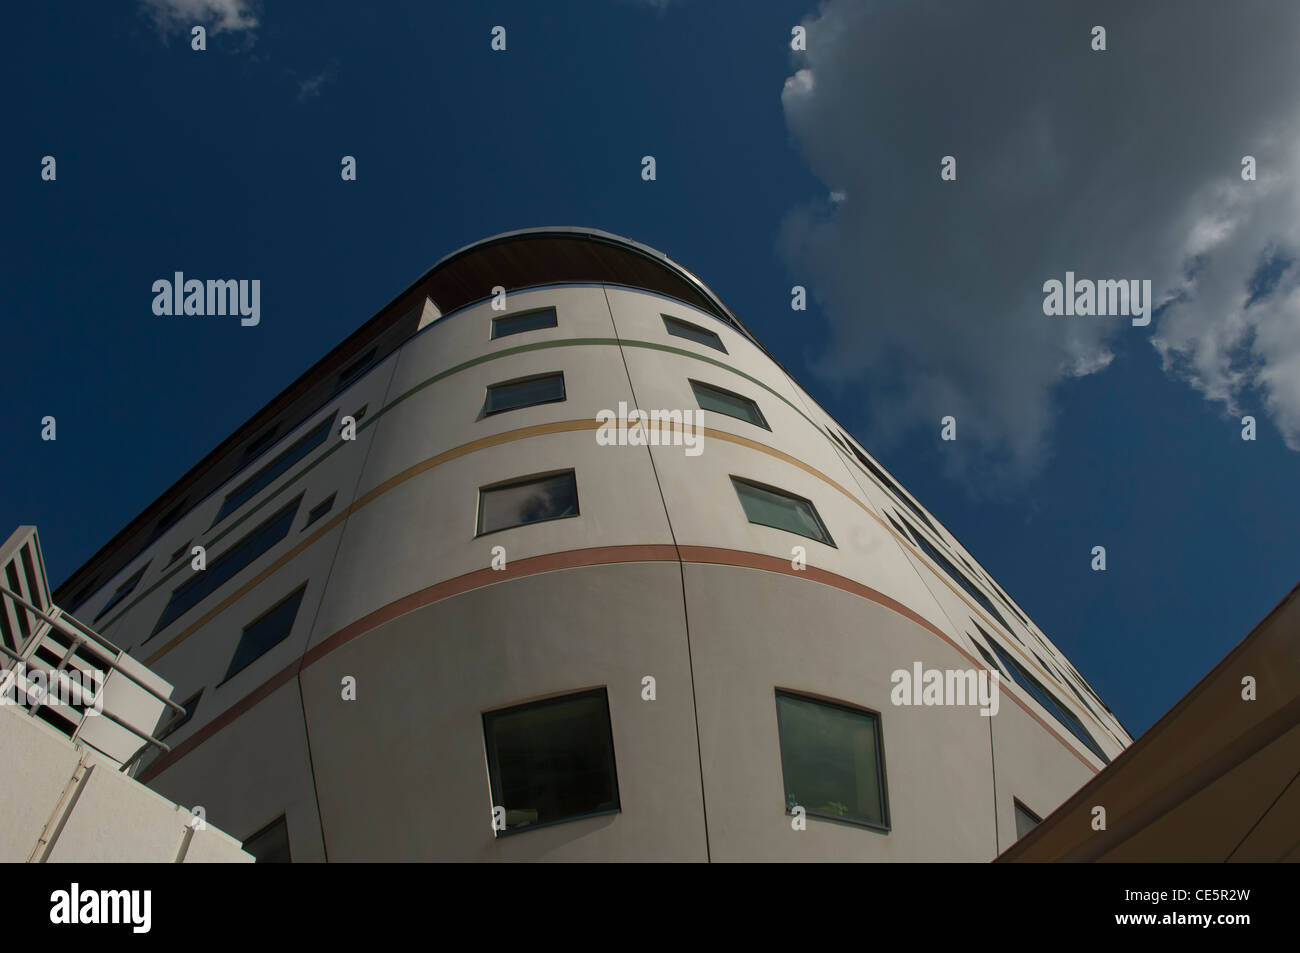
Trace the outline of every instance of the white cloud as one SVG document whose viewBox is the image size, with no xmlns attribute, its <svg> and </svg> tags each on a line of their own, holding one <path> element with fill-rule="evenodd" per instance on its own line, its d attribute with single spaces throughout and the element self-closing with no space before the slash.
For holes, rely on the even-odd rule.
<svg viewBox="0 0 1300 953">
<path fill-rule="evenodd" d="M 1026 4 L 1009 0 L 963 3 L 827 0 L 807 25 L 808 52 L 797 54 L 781 95 L 788 128 L 803 157 L 829 191 L 854 196 L 852 203 L 817 199 L 790 210 L 782 226 L 781 250 L 797 279 L 808 285 L 830 322 L 831 344 L 812 360 L 818 374 L 835 386 L 862 391 L 871 438 L 884 443 L 915 426 L 937 431 L 940 416 L 956 414 L 963 446 L 980 449 L 960 463 L 1015 482 L 1033 476 L 1049 450 L 1056 393 L 1068 380 L 1101 372 L 1112 362 L 1119 335 L 1140 335 L 1155 346 L 1167 370 L 1235 413 L 1264 408 L 1295 449 L 1300 449 L 1300 261 L 1282 271 L 1274 289 L 1247 306 L 1262 263 L 1300 258 L 1300 70 L 1293 68 L 1300 34 L 1300 4 L 1187 0 L 1178 4 Z M 1082 278 L 1151 278 L 1156 305 L 1168 304 L 1147 329 L 1118 318 L 1046 317 L 1041 284 L 1070 270 Z M 1250 153 L 1259 160 L 1259 182 L 1242 182 L 1240 158 Z M 1089 49 L 1093 24 L 1107 25 L 1108 51 Z M 957 181 L 940 181 L 940 159 L 956 156 Z"/>
<path fill-rule="evenodd" d="M 143 6 L 163 33 L 181 30 L 187 33 L 194 25 L 202 25 L 211 33 L 250 30 L 259 25 L 256 13 L 255 0 L 140 0 Z"/>
</svg>

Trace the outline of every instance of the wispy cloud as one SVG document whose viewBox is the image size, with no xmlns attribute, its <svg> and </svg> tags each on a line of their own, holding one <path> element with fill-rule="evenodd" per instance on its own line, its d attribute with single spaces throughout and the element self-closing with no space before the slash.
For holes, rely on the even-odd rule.
<svg viewBox="0 0 1300 953">
<path fill-rule="evenodd" d="M 254 30 L 258 25 L 256 0 L 140 0 L 142 6 L 152 18 L 160 31 L 166 35 L 181 31 L 188 32 L 193 26 L 202 25 L 211 34 Z"/>
<path fill-rule="evenodd" d="M 333 67 L 331 66 L 312 76 L 298 80 L 298 91 L 297 100 L 301 102 L 319 96 L 321 87 L 333 78 Z"/>
</svg>

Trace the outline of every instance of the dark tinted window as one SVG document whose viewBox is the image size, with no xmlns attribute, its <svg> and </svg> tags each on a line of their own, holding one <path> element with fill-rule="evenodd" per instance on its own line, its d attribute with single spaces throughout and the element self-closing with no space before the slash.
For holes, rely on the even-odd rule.
<svg viewBox="0 0 1300 953">
<path fill-rule="evenodd" d="M 176 562 L 189 553 L 193 541 L 192 539 L 176 550 L 169 558 L 167 565 L 169 567 Z"/>
<path fill-rule="evenodd" d="M 195 713 L 202 693 L 202 690 L 183 703 L 184 713 L 178 714 L 168 723 L 157 737 L 160 741 L 167 737 L 189 721 Z"/>
<path fill-rule="evenodd" d="M 901 502 L 906 506 L 928 527 L 938 535 L 938 530 L 923 511 L 896 485 L 892 479 L 852 443 L 848 438 L 841 435 L 841 442 L 865 468 L 875 476 Z"/>
<path fill-rule="evenodd" d="M 193 578 L 175 590 L 150 636 L 155 635 L 173 621 L 220 587 L 286 536 L 290 529 L 301 501 L 299 496 L 245 536 L 203 570 L 195 573 Z"/>
<path fill-rule="evenodd" d="M 483 715 L 493 808 L 504 808 L 504 833 L 620 810 L 618 786 L 606 690 L 600 689 L 490 712 Z"/>
<path fill-rule="evenodd" d="M 243 843 L 243 849 L 254 856 L 258 863 L 290 863 L 291 859 L 287 829 L 286 818 L 282 816 L 250 837 Z"/>
<path fill-rule="evenodd" d="M 213 523 L 213 527 L 236 509 L 249 500 L 326 440 L 333 424 L 333 415 L 320 423 L 270 462 L 256 474 L 227 495 Z"/>
<path fill-rule="evenodd" d="M 661 315 L 668 333 L 675 336 L 682 337 L 727 353 L 726 349 L 718 335 L 711 330 L 665 315 Z"/>
<path fill-rule="evenodd" d="M 747 481 L 733 476 L 732 481 L 738 495 L 747 518 L 752 523 L 784 530 L 833 546 L 834 542 L 812 503 L 806 499 L 769 487 Z"/>
<path fill-rule="evenodd" d="M 889 827 L 884 778 L 884 759 L 879 716 L 871 712 L 780 691 L 776 693 L 782 765 L 787 810 L 800 805 L 809 816 L 822 816 L 884 828 Z"/>
<path fill-rule="evenodd" d="M 97 622 L 134 590 L 148 568 L 148 563 L 121 585 L 110 599 L 94 618 L 93 622 Z"/>
<path fill-rule="evenodd" d="M 305 584 L 245 628 L 224 678 L 227 680 L 288 637 L 292 630 L 305 590 Z"/>
<path fill-rule="evenodd" d="M 1014 803 L 1017 839 L 1022 838 L 1033 829 L 1041 823 L 1041 818 L 1022 804 L 1018 799 L 1013 799 Z"/>
<path fill-rule="evenodd" d="M 914 538 L 919 547 L 974 599 L 1007 630 L 1011 628 L 1005 619 L 992 603 L 960 570 L 934 549 L 920 533 L 913 533 Z"/>
<path fill-rule="evenodd" d="M 1052 693 L 1017 661 L 1001 648 L 995 640 L 990 645 L 1012 678 L 1061 724 L 1107 765 L 1111 761 L 1104 753 L 1096 741 L 1083 725 L 1079 718 L 1055 697 Z"/>
<path fill-rule="evenodd" d="M 483 412 L 485 416 L 529 406 L 565 400 L 565 385 L 562 371 L 488 386 Z"/>
<path fill-rule="evenodd" d="M 145 546 L 150 545 L 159 538 L 185 515 L 188 500 L 183 500 L 175 505 L 158 521 Z"/>
<path fill-rule="evenodd" d="M 375 363 L 376 349 L 372 349 L 348 366 L 341 372 L 336 380 L 334 391 L 335 395 L 345 389 L 363 375 Z"/>
<path fill-rule="evenodd" d="M 554 308 L 548 308 L 514 315 L 510 315 L 494 318 L 492 322 L 491 338 L 494 339 L 518 333 L 545 328 L 556 327 L 558 323 L 557 314 Z"/>
<path fill-rule="evenodd" d="M 579 516 L 575 471 L 567 471 L 563 473 L 530 478 L 480 490 L 477 534 L 483 534 L 525 524 Z"/>
<path fill-rule="evenodd" d="M 749 398 L 739 394 L 694 380 L 689 381 L 701 409 L 722 414 L 739 419 L 769 430 L 771 430 L 756 402 Z"/>
<path fill-rule="evenodd" d="M 309 511 L 307 519 L 304 525 L 304 529 L 326 514 L 331 510 L 337 494 L 331 494 L 328 498 L 318 504 Z"/>
</svg>

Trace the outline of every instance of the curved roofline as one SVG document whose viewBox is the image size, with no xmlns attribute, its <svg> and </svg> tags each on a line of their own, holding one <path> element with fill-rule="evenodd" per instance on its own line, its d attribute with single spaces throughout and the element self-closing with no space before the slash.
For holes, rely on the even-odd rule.
<svg viewBox="0 0 1300 953">
<path fill-rule="evenodd" d="M 544 237 L 548 236 L 591 239 L 637 253 L 653 261 L 684 280 L 720 312 L 720 316 L 732 324 L 757 346 L 766 350 L 752 333 L 711 289 L 691 271 L 658 249 L 614 233 L 591 227 L 579 226 L 539 226 L 507 231 L 467 244 L 443 257 L 417 279 L 411 287 L 418 285 L 432 276 L 446 265 L 462 257 L 490 246 L 525 237 Z"/>
<path fill-rule="evenodd" d="M 709 312 L 742 334 L 788 375 L 784 367 L 701 279 L 669 256 L 645 244 L 596 228 L 576 226 L 541 226 L 507 231 L 472 242 L 442 257 L 263 406 L 161 494 L 61 583 L 55 593 L 57 603 L 71 612 L 139 556 L 177 521 L 262 455 L 248 456 L 250 445 L 262 443 L 265 451 L 340 392 L 333 387 L 351 367 L 382 361 L 415 333 L 427 300 L 445 314 L 482 297 L 480 290 L 469 296 L 467 288 L 480 289 L 485 267 L 516 269 L 524 278 L 509 290 L 518 291 L 537 284 L 531 279 L 553 267 L 559 274 L 551 284 L 571 283 L 578 272 L 586 278 L 666 294 Z M 527 253 L 474 263 L 474 257 L 499 246 L 545 238 L 559 239 L 551 257 Z M 586 242 L 632 255 L 662 270 L 663 280 L 656 280 L 633 260 L 575 251 L 573 242 Z"/>
</svg>

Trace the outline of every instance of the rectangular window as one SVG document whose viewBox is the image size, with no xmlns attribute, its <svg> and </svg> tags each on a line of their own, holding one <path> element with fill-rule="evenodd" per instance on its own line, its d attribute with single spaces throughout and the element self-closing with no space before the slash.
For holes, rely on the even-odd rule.
<svg viewBox="0 0 1300 953">
<path fill-rule="evenodd" d="M 787 810 L 802 806 L 808 815 L 858 823 L 887 831 L 889 824 L 880 718 L 877 713 L 777 690 L 776 695 L 780 746 Z"/>
<path fill-rule="evenodd" d="M 1022 838 L 1033 829 L 1041 823 L 1041 818 L 1029 809 L 1017 799 L 1013 798 L 1016 824 L 1017 839 Z"/>
<path fill-rule="evenodd" d="M 332 508 L 337 493 L 331 495 L 326 499 L 318 504 L 309 511 L 306 522 L 303 528 L 304 530 L 320 518 L 328 513 Z"/>
<path fill-rule="evenodd" d="M 133 591 L 142 578 L 149 565 L 148 563 L 118 587 L 114 594 L 101 610 L 97 614 L 91 624 L 96 623 Z"/>
<path fill-rule="evenodd" d="M 341 372 L 336 381 L 333 394 L 337 394 L 348 387 L 370 369 L 374 362 L 377 348 L 373 348 L 364 355 L 355 361 Z"/>
<path fill-rule="evenodd" d="M 291 527 L 302 499 L 300 495 L 236 543 L 203 570 L 175 590 L 151 634 L 150 639 L 172 622 L 219 588 L 285 537 Z"/>
<path fill-rule="evenodd" d="M 163 740 L 189 721 L 195 713 L 202 694 L 202 690 L 183 703 L 184 713 L 175 715 L 157 736 L 158 740 Z"/>
<path fill-rule="evenodd" d="M 906 506 L 928 527 L 938 535 L 938 531 L 928 517 L 885 473 L 862 452 L 841 432 L 841 443 L 848 448 L 855 458 L 870 472 L 901 502 Z"/>
<path fill-rule="evenodd" d="M 276 423 L 264 432 L 246 447 L 240 465 L 240 469 L 244 468 L 273 445 L 280 431 L 280 424 Z"/>
<path fill-rule="evenodd" d="M 1094 738 L 1086 729 L 1078 717 L 1055 697 L 1052 693 L 1015 659 L 1000 646 L 997 641 L 990 641 L 990 645 L 1013 679 L 1062 725 L 1099 758 L 1108 765 L 1110 761 Z"/>
<path fill-rule="evenodd" d="M 910 542 L 913 541 L 911 536 L 903 526 L 888 513 L 885 513 L 887 518 L 901 536 L 906 540 Z"/>
<path fill-rule="evenodd" d="M 806 499 L 733 476 L 732 481 L 749 522 L 791 532 L 835 547 L 834 542 L 812 503 Z"/>
<path fill-rule="evenodd" d="M 227 495 L 212 525 L 216 526 L 228 515 L 248 501 L 326 440 L 333 425 L 334 415 L 329 416 L 269 463 L 255 475 Z"/>
<path fill-rule="evenodd" d="M 223 680 L 228 680 L 271 649 L 286 639 L 291 633 L 306 587 L 305 583 L 293 593 L 245 627 Z"/>
<path fill-rule="evenodd" d="M 564 378 L 561 371 L 490 385 L 488 388 L 482 416 L 488 416 L 506 411 L 547 403 L 564 401 L 566 397 Z"/>
<path fill-rule="evenodd" d="M 477 535 L 532 523 L 579 516 L 575 471 L 570 470 L 559 473 L 527 478 L 496 486 L 480 489 Z"/>
<path fill-rule="evenodd" d="M 988 598 L 958 569 L 944 557 L 934 549 L 920 533 L 913 533 L 914 538 L 919 547 L 965 591 L 1006 629 L 1010 631 L 1011 627 Z"/>
<path fill-rule="evenodd" d="M 1007 677 L 1005 673 L 993 658 L 991 654 L 986 650 L 980 642 L 972 637 L 971 641 L 985 661 L 990 671 L 995 671 L 1003 678 Z"/>
<path fill-rule="evenodd" d="M 483 719 L 493 808 L 504 808 L 506 833 L 618 811 L 620 806 L 611 726 L 606 690 L 602 688 L 485 713 Z"/>
<path fill-rule="evenodd" d="M 558 323 L 557 314 L 555 308 L 546 308 L 528 312 L 494 318 L 492 322 L 491 333 L 491 338 L 495 339 L 510 335 L 539 329 L 557 327 Z"/>
<path fill-rule="evenodd" d="M 688 339 L 693 341 L 716 349 L 724 353 L 728 353 L 719 336 L 713 331 L 682 320 L 665 315 L 661 315 L 668 334 Z"/>
<path fill-rule="evenodd" d="M 291 863 L 291 858 L 286 819 L 283 815 L 245 840 L 243 844 L 243 850 L 254 856 L 257 863 Z"/>
<path fill-rule="evenodd" d="M 156 541 L 181 519 L 187 512 L 186 507 L 188 498 L 178 503 L 159 520 L 146 543 L 146 547 Z"/>
<path fill-rule="evenodd" d="M 70 601 L 68 611 L 75 613 L 93 593 L 97 591 L 100 585 L 98 577 L 95 577 L 92 581 L 83 587 Z"/>
<path fill-rule="evenodd" d="M 756 402 L 745 396 L 694 380 L 688 380 L 701 409 L 722 414 L 742 420 L 771 431 Z"/>
</svg>

